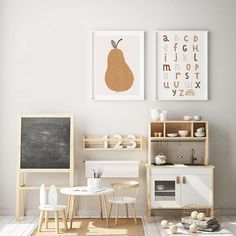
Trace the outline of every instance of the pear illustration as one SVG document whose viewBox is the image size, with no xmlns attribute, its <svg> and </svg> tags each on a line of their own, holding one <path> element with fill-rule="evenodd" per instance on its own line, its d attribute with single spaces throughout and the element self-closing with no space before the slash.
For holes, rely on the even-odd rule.
<svg viewBox="0 0 236 236">
<path fill-rule="evenodd" d="M 107 69 L 105 75 L 105 81 L 107 86 L 110 90 L 118 92 L 125 91 L 131 88 L 134 80 L 134 77 L 132 72 L 126 62 L 122 50 L 118 49 L 117 47 L 120 42 L 123 39 L 119 39 L 119 40 L 116 44 L 112 39 L 111 42 L 113 49 L 109 52 L 108 56 L 107 65 Z"/>
</svg>

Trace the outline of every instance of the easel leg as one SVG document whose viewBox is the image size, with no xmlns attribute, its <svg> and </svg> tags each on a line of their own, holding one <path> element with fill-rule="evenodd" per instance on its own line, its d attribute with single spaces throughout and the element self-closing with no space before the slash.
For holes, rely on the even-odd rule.
<svg viewBox="0 0 236 236">
<path fill-rule="evenodd" d="M 22 215 L 24 215 L 24 194 L 22 188 L 21 190 L 21 185 L 22 187 L 24 183 L 23 182 L 23 174 L 19 172 L 17 174 L 16 192 L 16 220 L 19 221 L 20 221 L 21 214 Z"/>
<path fill-rule="evenodd" d="M 24 204 L 24 190 L 21 190 L 20 193 L 20 215 L 22 216 L 26 215 L 23 213 L 25 213 Z M 24 173 L 21 173 L 20 176 L 20 186 L 23 186 L 24 184 Z"/>
<path fill-rule="evenodd" d="M 20 193 L 21 189 L 20 191 L 20 186 L 17 186 L 16 193 L 16 220 L 19 221 L 20 219 Z"/>
</svg>

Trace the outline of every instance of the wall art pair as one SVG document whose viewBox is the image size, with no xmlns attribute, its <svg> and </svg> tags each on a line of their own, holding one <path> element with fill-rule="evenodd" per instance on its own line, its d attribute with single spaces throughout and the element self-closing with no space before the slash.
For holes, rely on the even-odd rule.
<svg viewBox="0 0 236 236">
<path fill-rule="evenodd" d="M 155 68 L 155 99 L 162 100 L 208 100 L 208 31 L 157 31 L 155 37 L 155 53 L 156 57 Z M 144 100 L 144 31 L 95 31 L 93 34 L 93 100 Z"/>
</svg>

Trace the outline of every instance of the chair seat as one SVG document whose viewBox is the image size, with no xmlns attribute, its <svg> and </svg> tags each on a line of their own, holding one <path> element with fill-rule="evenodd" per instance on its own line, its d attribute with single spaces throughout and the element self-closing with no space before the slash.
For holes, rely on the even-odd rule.
<svg viewBox="0 0 236 236">
<path fill-rule="evenodd" d="M 136 199 L 132 197 L 125 196 L 121 197 L 123 196 L 116 196 L 114 197 L 113 197 L 109 199 L 108 198 L 108 202 L 118 204 L 125 204 L 136 203 Z"/>
<path fill-rule="evenodd" d="M 48 211 L 61 211 L 66 209 L 66 206 L 64 205 L 57 205 L 53 206 L 49 205 L 44 205 L 46 206 L 39 206 L 39 210 Z"/>
</svg>

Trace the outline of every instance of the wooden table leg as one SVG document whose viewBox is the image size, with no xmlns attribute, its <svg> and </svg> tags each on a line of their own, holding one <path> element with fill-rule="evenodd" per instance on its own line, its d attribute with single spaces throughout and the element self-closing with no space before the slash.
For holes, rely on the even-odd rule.
<svg viewBox="0 0 236 236">
<path fill-rule="evenodd" d="M 100 215 L 102 221 L 103 219 L 103 213 L 102 202 L 102 198 L 100 194 L 99 196 L 100 210 Z"/>
<path fill-rule="evenodd" d="M 75 196 L 71 196 L 72 200 L 71 198 L 72 204 L 71 202 L 71 207 L 70 212 L 71 210 L 70 224 L 70 229 L 72 229 L 73 223 L 74 210 L 75 206 Z"/>
<path fill-rule="evenodd" d="M 106 219 L 107 227 L 109 227 L 109 217 L 107 207 L 107 201 L 105 193 L 103 196 L 104 204 L 105 211 L 106 215 Z"/>
<path fill-rule="evenodd" d="M 126 215 L 128 219 L 129 217 L 128 208 L 128 204 L 127 203 L 125 204 L 126 210 Z"/>
<path fill-rule="evenodd" d="M 118 218 L 119 212 L 119 204 L 117 204 L 116 212 L 115 225 L 116 227 L 117 225 Z"/>
<path fill-rule="evenodd" d="M 71 199 L 71 195 L 69 195 L 68 199 L 67 212 L 67 219 L 69 219 L 70 215 Z"/>
</svg>

